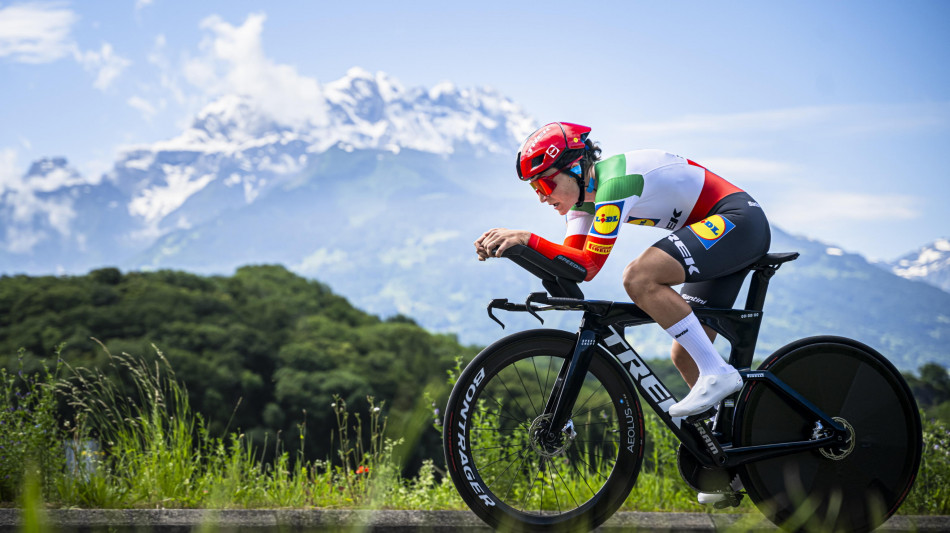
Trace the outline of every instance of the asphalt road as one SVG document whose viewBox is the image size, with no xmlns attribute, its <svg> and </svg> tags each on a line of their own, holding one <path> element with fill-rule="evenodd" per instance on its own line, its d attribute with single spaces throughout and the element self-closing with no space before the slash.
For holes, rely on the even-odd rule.
<svg viewBox="0 0 950 533">
<path fill-rule="evenodd" d="M 240 532 L 253 533 L 274 531 L 333 532 L 415 532 L 464 533 L 490 530 L 470 511 L 372 511 L 350 510 L 232 510 L 224 511 L 171 509 L 165 510 L 73 510 L 47 510 L 41 527 L 42 531 L 123 532 Z M 727 514 L 622 512 L 615 515 L 596 531 L 606 532 L 643 532 L 776 531 L 774 527 L 760 515 Z M 950 516 L 898 516 L 893 517 L 877 531 L 895 532 L 950 532 Z M 18 509 L 0 509 L 0 532 L 19 532 L 23 523 Z"/>
</svg>

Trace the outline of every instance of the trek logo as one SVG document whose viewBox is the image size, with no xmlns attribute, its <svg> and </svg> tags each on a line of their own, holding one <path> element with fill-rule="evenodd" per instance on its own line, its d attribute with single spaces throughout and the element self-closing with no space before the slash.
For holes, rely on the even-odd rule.
<svg viewBox="0 0 950 533">
<path fill-rule="evenodd" d="M 641 394 L 664 412 L 668 412 L 670 406 L 677 402 L 671 394 L 649 369 L 640 357 L 624 340 L 611 325 L 610 327 L 611 335 L 603 340 L 608 350 L 617 357 L 621 364 L 626 365 L 629 373 L 634 380 L 640 387 Z M 683 417 L 676 417 L 671 419 L 677 426 L 682 427 Z"/>
<path fill-rule="evenodd" d="M 457 435 L 458 439 L 458 454 L 463 473 L 473 490 L 486 506 L 495 506 L 495 502 L 487 494 L 479 479 L 477 479 L 474 471 L 470 465 L 471 461 L 467 454 L 468 446 L 465 433 L 468 413 L 472 402 L 478 390 L 478 386 L 483 380 L 486 374 L 483 367 L 476 374 L 466 391 L 461 410 L 459 412 L 458 431 Z"/>
<path fill-rule="evenodd" d="M 522 148 L 521 152 L 526 153 L 532 150 L 548 131 L 554 128 L 550 125 L 537 132 L 534 138 L 525 141 L 525 144 Z"/>
<path fill-rule="evenodd" d="M 764 378 L 764 373 L 749 373 L 751 374 L 747 374 L 747 378 Z"/>
<path fill-rule="evenodd" d="M 618 232 L 620 222 L 622 202 L 610 203 L 600 205 L 595 213 L 592 230 L 592 234 L 599 236 L 616 236 Z"/>
<path fill-rule="evenodd" d="M 708 250 L 721 238 L 735 227 L 735 224 L 720 215 L 713 215 L 689 226 L 689 228 L 696 236 L 704 247 Z"/>
<path fill-rule="evenodd" d="M 683 258 L 689 274 L 699 274 L 700 270 L 695 266 L 695 262 L 689 250 L 684 243 L 680 240 L 676 234 L 672 234 L 667 237 L 679 251 Z"/>
<path fill-rule="evenodd" d="M 675 209 L 673 211 L 673 215 L 667 225 L 667 229 L 674 230 L 679 223 L 679 217 L 682 216 L 682 212 Z"/>
</svg>

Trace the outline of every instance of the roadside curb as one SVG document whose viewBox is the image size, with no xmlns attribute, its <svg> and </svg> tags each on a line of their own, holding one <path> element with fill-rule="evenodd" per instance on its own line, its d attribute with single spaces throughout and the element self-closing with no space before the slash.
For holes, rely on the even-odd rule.
<svg viewBox="0 0 950 533">
<path fill-rule="evenodd" d="M 417 531 L 455 533 L 491 530 L 470 511 L 314 510 L 205 510 L 183 509 L 145 510 L 70 510 L 46 510 L 44 529 L 64 531 L 130 531 L 183 532 L 195 530 L 256 532 L 282 530 L 305 531 L 349 531 L 404 532 Z M 612 517 L 596 531 L 704 532 L 709 531 L 776 531 L 775 527 L 760 515 L 745 514 L 666 513 L 662 512 L 621 512 Z M 893 517 L 877 531 L 894 532 L 950 532 L 950 516 L 911 516 L 899 515 Z M 0 509 L 0 532 L 17 532 L 22 523 L 20 509 Z"/>
</svg>

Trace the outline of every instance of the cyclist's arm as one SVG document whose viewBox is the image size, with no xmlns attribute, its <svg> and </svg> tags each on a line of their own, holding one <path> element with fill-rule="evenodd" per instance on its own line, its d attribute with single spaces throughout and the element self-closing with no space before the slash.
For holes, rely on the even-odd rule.
<svg viewBox="0 0 950 533">
<path fill-rule="evenodd" d="M 567 226 L 567 230 L 565 239 L 562 245 L 581 250 L 584 248 L 585 240 L 593 222 L 594 208 L 593 202 L 589 202 L 578 208 L 573 208 L 566 214 Z"/>
<path fill-rule="evenodd" d="M 586 281 L 590 281 L 599 272 L 609 255 L 617 236 L 624 202 L 620 201 L 598 203 L 596 212 L 593 216 L 589 215 L 591 221 L 596 219 L 604 221 L 590 224 L 588 233 L 582 236 L 571 233 L 569 223 L 569 233 L 564 245 L 554 244 L 532 233 L 527 245 L 550 259 L 562 255 L 574 261 L 584 267 L 587 271 Z"/>
</svg>

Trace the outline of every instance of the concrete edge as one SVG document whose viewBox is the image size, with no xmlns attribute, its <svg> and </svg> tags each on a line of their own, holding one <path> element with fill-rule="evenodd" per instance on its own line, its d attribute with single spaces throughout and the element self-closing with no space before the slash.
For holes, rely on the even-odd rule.
<svg viewBox="0 0 950 533">
<path fill-rule="evenodd" d="M 191 528 L 209 524 L 245 530 L 285 527 L 300 528 L 367 528 L 375 530 L 430 530 L 434 531 L 489 530 L 481 520 L 469 511 L 375 510 L 342 510 L 330 509 L 296 510 L 267 509 L 261 510 L 149 509 L 55 509 L 45 511 L 47 521 L 50 526 L 65 528 Z M 628 531 L 635 530 L 658 531 L 768 531 L 777 529 L 760 514 L 722 514 L 659 512 L 619 512 L 600 527 L 599 531 Z M 877 531 L 908 532 L 950 532 L 950 516 L 926 516 L 896 515 L 889 520 Z M 22 522 L 20 509 L 0 509 L 0 529 L 17 528 Z"/>
</svg>

